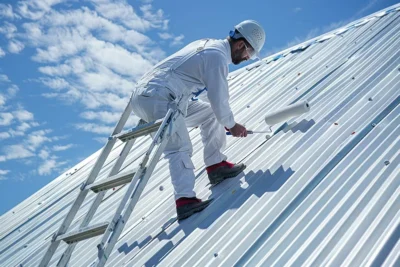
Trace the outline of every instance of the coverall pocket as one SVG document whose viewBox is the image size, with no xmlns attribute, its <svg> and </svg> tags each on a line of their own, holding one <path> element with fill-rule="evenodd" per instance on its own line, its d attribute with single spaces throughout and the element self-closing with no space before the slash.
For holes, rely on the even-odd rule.
<svg viewBox="0 0 400 267">
<path fill-rule="evenodd" d="M 195 167 L 190 158 L 189 157 L 186 157 L 182 158 L 182 160 L 183 164 L 186 169 L 195 169 Z"/>
</svg>

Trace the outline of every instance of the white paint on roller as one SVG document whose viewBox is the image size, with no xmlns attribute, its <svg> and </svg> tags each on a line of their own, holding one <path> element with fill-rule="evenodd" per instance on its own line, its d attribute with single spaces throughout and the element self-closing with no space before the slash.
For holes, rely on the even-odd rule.
<svg viewBox="0 0 400 267">
<path fill-rule="evenodd" d="M 295 104 L 285 107 L 267 115 L 265 118 L 265 122 L 269 125 L 271 126 L 276 124 L 280 122 L 286 121 L 291 118 L 294 117 L 299 116 L 309 111 L 310 110 L 310 106 L 308 102 L 304 100 L 304 102 L 295 103 Z"/>
</svg>

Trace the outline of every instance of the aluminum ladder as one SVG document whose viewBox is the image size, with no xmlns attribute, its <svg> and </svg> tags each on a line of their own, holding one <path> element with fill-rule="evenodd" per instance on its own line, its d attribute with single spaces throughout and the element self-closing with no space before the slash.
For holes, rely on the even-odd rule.
<svg viewBox="0 0 400 267">
<path fill-rule="evenodd" d="M 94 266 L 104 266 L 115 245 L 140 196 L 162 154 L 170 136 L 175 132 L 174 127 L 174 122 L 182 114 L 179 110 L 179 104 L 174 108 L 169 109 L 164 118 L 153 122 L 140 124 L 136 127 L 129 131 L 122 133 L 121 132 L 129 117 L 132 111 L 131 100 L 132 102 L 132 96 L 120 119 L 97 160 L 85 182 L 80 186 L 80 191 L 72 206 L 59 229 L 52 237 L 51 243 L 41 261 L 39 266 L 43 267 L 48 266 L 51 259 L 61 241 L 67 242 L 68 246 L 56 266 L 66 266 L 77 243 L 96 236 L 103 235 L 101 242 L 97 245 L 98 251 L 98 256 Z M 125 184 L 130 184 L 111 221 L 92 225 L 89 224 L 107 191 L 107 190 Z M 134 144 L 136 138 L 147 135 L 156 132 L 150 147 L 147 151 L 137 169 L 133 171 L 119 173 L 120 168 L 128 155 L 130 150 Z M 126 143 L 107 178 L 97 182 L 95 181 L 103 165 L 117 140 L 118 139 Z M 86 196 L 90 190 L 97 194 L 89 209 L 80 225 L 79 230 L 68 232 L 67 231 L 78 211 Z M 152 154 L 153 148 L 158 145 L 156 151 Z"/>
</svg>

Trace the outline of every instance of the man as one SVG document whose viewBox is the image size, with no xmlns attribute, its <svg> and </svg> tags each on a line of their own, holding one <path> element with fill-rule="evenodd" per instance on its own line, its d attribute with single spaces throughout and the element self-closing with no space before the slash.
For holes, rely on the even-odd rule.
<svg viewBox="0 0 400 267">
<path fill-rule="evenodd" d="M 247 137 L 247 132 L 244 126 L 235 122 L 233 114 L 229 105 L 229 90 L 227 81 L 228 69 L 228 64 L 232 63 L 236 65 L 251 58 L 257 57 L 265 42 L 265 33 L 263 29 L 256 21 L 246 20 L 237 25 L 227 38 L 223 40 L 206 39 L 193 42 L 156 65 L 138 81 L 132 97 L 132 105 L 134 113 L 144 120 L 148 122 L 163 118 L 170 107 L 177 107 L 177 101 L 183 115 L 175 121 L 176 131 L 170 138 L 166 147 L 164 153 L 169 162 L 169 168 L 175 196 L 178 219 L 182 220 L 207 207 L 211 200 L 203 201 L 197 198 L 194 189 L 195 180 L 194 166 L 191 160 L 192 152 L 192 146 L 187 127 L 200 127 L 202 142 L 204 146 L 204 160 L 209 179 L 211 184 L 217 184 L 225 179 L 235 177 L 247 167 L 243 164 L 234 164 L 227 161 L 227 156 L 222 153 L 226 144 L 226 136 L 224 127 L 229 130 L 234 137 Z M 193 95 L 197 95 L 203 91 L 207 91 L 208 103 L 200 101 L 189 101 Z"/>
</svg>

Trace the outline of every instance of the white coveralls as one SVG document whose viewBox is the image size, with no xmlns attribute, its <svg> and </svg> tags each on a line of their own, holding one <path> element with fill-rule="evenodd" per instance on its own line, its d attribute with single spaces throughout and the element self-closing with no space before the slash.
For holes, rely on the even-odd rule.
<svg viewBox="0 0 400 267">
<path fill-rule="evenodd" d="M 204 147 L 204 160 L 206 167 L 219 163 L 228 158 L 221 152 L 225 149 L 226 139 L 224 127 L 231 128 L 236 124 L 229 103 L 229 90 L 227 80 L 228 66 L 231 62 L 231 52 L 229 42 L 225 40 L 214 40 L 210 39 L 195 41 L 159 63 L 139 80 L 133 93 L 132 100 L 132 106 L 134 113 L 142 119 L 148 122 L 163 118 L 166 114 L 169 108 L 174 106 L 179 99 L 183 99 L 184 106 L 181 110 L 183 114 L 175 123 L 176 133 L 172 135 L 164 151 L 165 156 L 169 161 L 169 166 L 172 183 L 174 187 L 175 199 L 195 196 L 194 187 L 195 182 L 194 167 L 191 158 L 193 150 L 187 127 L 193 127 L 200 126 L 202 140 Z M 196 92 L 207 87 L 207 96 L 209 103 L 201 101 L 189 101 Z"/>
</svg>

